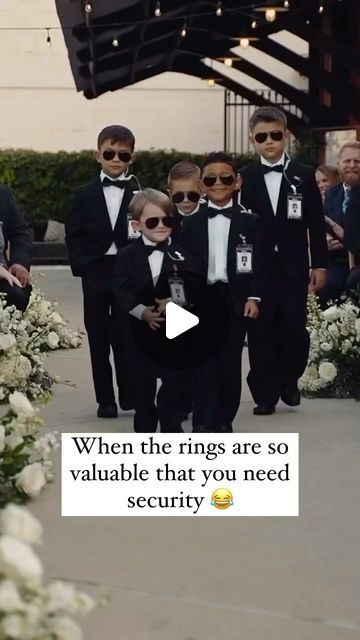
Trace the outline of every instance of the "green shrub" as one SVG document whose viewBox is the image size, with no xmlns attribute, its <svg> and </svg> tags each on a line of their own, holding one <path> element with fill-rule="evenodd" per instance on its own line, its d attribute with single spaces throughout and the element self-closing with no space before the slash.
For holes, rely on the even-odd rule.
<svg viewBox="0 0 360 640">
<path fill-rule="evenodd" d="M 55 153 L 26 150 L 0 150 L 0 183 L 8 184 L 12 188 L 18 203 L 26 217 L 30 221 L 39 221 L 49 219 L 64 221 L 67 212 L 72 191 L 77 186 L 92 180 L 99 172 L 99 167 L 93 151 L 69 152 L 62 151 Z M 201 164 L 204 154 L 190 154 L 183 152 L 159 150 L 139 151 L 133 170 L 143 187 L 150 186 L 163 190 L 166 185 L 167 176 L 172 166 L 181 160 L 188 159 Z M 242 167 L 254 157 L 250 155 L 237 156 L 238 167 Z"/>
</svg>

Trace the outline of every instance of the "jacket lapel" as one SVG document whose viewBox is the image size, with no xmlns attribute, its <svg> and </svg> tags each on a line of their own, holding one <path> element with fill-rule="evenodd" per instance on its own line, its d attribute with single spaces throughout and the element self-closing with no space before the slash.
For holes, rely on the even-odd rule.
<svg viewBox="0 0 360 640">
<path fill-rule="evenodd" d="M 105 227 L 109 227 L 109 229 L 112 233 L 111 223 L 103 190 L 102 183 L 99 177 L 93 184 L 93 191 L 92 195 L 93 201 L 93 205 L 95 209 L 97 218 L 100 218 L 103 223 Z"/>
<path fill-rule="evenodd" d="M 135 245 L 135 249 L 134 253 L 132 257 L 134 271 L 137 275 L 138 280 L 139 284 L 139 289 L 152 282 L 152 276 L 147 253 L 142 238 L 140 238 L 134 241 Z"/>
<path fill-rule="evenodd" d="M 126 186 L 124 190 L 123 196 L 121 204 L 114 229 L 115 232 L 122 223 L 126 220 L 126 231 L 127 229 L 127 216 L 129 212 L 129 206 L 132 198 L 134 194 L 130 186 Z"/>
<path fill-rule="evenodd" d="M 261 162 L 259 158 L 256 168 L 255 178 L 253 187 L 256 191 L 261 202 L 260 211 L 255 213 L 260 213 L 265 212 L 273 217 L 275 214 L 273 210 L 270 198 L 268 192 L 266 184 L 264 175 L 261 168 Z"/>
</svg>

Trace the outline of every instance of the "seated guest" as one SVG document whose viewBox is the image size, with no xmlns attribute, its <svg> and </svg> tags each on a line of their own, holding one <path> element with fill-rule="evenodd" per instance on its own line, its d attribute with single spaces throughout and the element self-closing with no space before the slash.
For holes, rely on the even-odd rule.
<svg viewBox="0 0 360 640">
<path fill-rule="evenodd" d="M 326 193 L 329 188 L 339 183 L 339 176 L 338 169 L 329 165 L 320 165 L 316 170 L 316 181 L 319 188 L 321 195 L 323 203 L 324 202 Z"/>
<path fill-rule="evenodd" d="M 360 286 L 360 184 L 354 186 L 351 191 L 347 213 L 345 220 L 345 226 L 344 245 L 347 250 L 352 253 L 354 265 L 351 270 L 346 283 L 346 291 L 350 294 Z"/>
<path fill-rule="evenodd" d="M 327 282 L 324 288 L 320 291 L 319 296 L 322 308 L 326 307 L 329 300 L 337 301 L 345 289 L 345 285 L 349 274 L 348 253 L 344 247 L 344 221 L 346 217 L 350 194 L 350 189 L 356 184 L 360 182 L 360 142 L 352 142 L 344 145 L 340 151 L 338 164 L 340 183 L 331 187 L 326 194 L 324 204 L 327 226 L 327 239 L 329 254 L 329 265 Z"/>
<path fill-rule="evenodd" d="M 0 285 L 0 292 L 5 293 L 7 304 L 16 306 L 19 310 L 24 311 L 27 306 L 31 292 L 30 279 L 30 267 L 32 248 L 32 233 L 28 224 L 25 220 L 17 205 L 10 189 L 4 185 L 0 185 L 0 262 L 1 266 Z"/>
</svg>

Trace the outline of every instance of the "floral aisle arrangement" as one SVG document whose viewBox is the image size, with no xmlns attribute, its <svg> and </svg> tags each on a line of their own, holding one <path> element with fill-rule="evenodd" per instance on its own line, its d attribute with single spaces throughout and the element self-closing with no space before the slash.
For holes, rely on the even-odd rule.
<svg viewBox="0 0 360 640">
<path fill-rule="evenodd" d="M 28 329 L 29 321 L 23 314 L 12 306 L 5 306 L 3 299 L 0 295 L 0 402 L 4 403 L 8 401 L 9 394 L 16 390 L 22 392 L 33 400 L 38 398 L 45 399 L 51 396 L 51 387 L 54 381 L 47 373 L 44 367 L 46 354 L 41 352 L 41 338 L 36 334 L 30 334 Z"/>
<path fill-rule="evenodd" d="M 58 349 L 71 349 L 80 347 L 82 341 L 80 332 L 71 329 L 66 321 L 57 309 L 57 302 L 51 302 L 45 299 L 43 292 L 37 288 L 33 288 L 28 307 L 24 315 L 26 322 L 27 333 L 35 339 L 40 351 L 46 351 Z"/>
<path fill-rule="evenodd" d="M 38 495 L 47 482 L 53 479 L 52 463 L 49 459 L 50 452 L 59 447 L 57 432 L 49 433 L 38 437 L 39 430 L 44 425 L 42 420 L 25 395 L 15 391 L 9 398 L 10 407 L 7 413 L 0 421 L 0 509 L 12 501 L 23 502 Z"/>
<path fill-rule="evenodd" d="M 78 591 L 71 584 L 59 581 L 45 582 L 43 576 L 43 568 L 39 558 L 34 550 L 34 546 L 42 542 L 42 525 L 26 508 L 11 503 L 1 512 L 0 521 L 0 640 L 81 640 L 83 636 L 79 625 L 73 618 L 88 615 L 97 604 L 89 595 Z"/>
<path fill-rule="evenodd" d="M 310 335 L 310 350 L 307 368 L 299 382 L 299 387 L 304 395 L 315 397 L 355 398 L 360 400 L 360 307 L 355 305 L 350 299 L 337 306 L 333 305 L 322 311 L 315 295 L 310 295 L 308 302 L 308 328 Z"/>
</svg>

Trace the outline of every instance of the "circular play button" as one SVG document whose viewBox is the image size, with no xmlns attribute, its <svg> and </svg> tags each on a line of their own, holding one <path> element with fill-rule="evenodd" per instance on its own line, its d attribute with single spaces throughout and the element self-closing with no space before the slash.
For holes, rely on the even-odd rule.
<svg viewBox="0 0 360 640">
<path fill-rule="evenodd" d="M 169 302 L 166 306 L 165 314 L 166 324 L 166 338 L 173 339 L 188 331 L 199 324 L 199 318 L 194 314 L 189 312 L 173 302 Z"/>
</svg>

